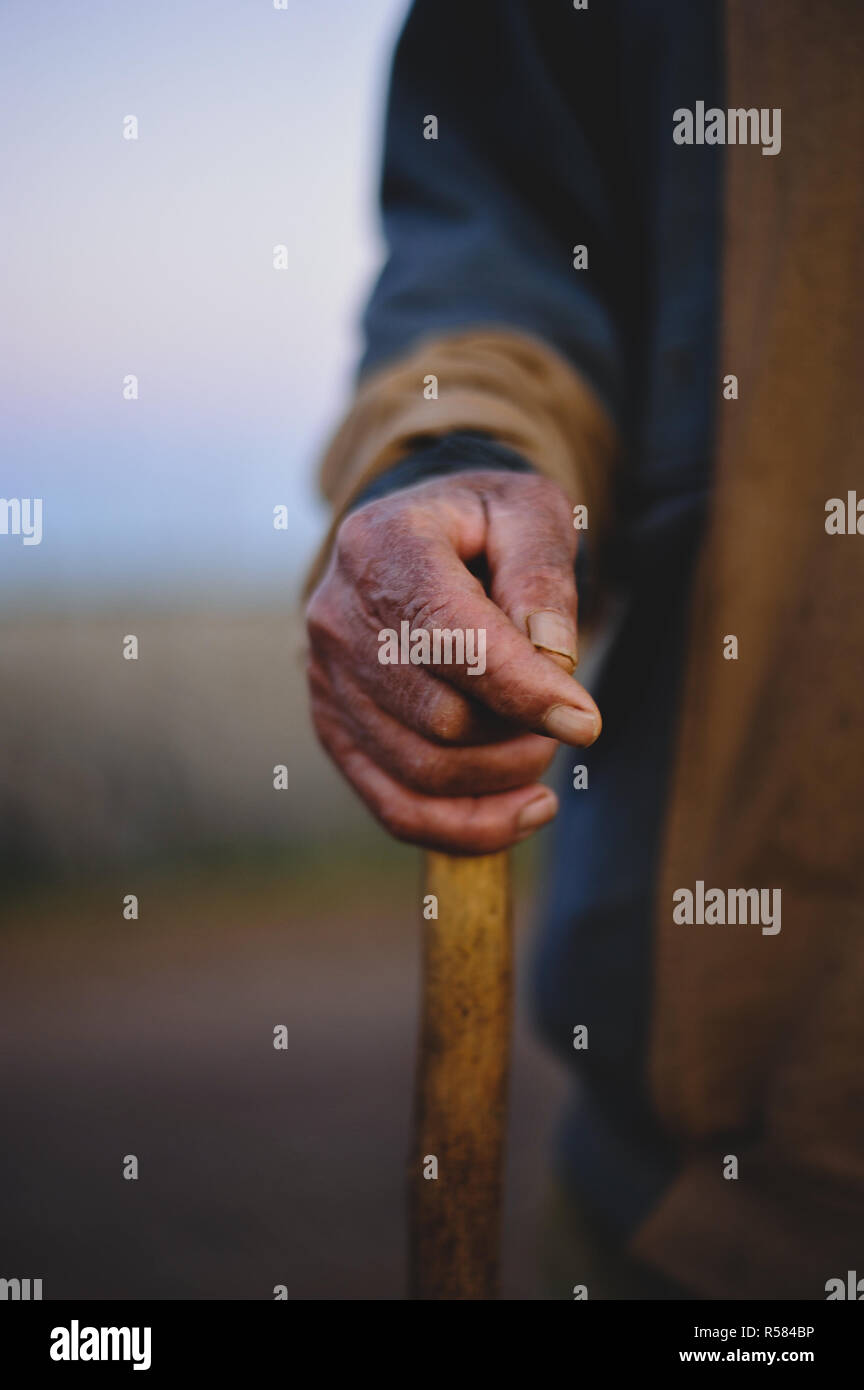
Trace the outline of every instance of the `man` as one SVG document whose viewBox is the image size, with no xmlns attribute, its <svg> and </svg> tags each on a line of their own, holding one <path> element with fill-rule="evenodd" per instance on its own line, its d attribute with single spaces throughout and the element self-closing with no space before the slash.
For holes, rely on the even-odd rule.
<svg viewBox="0 0 864 1390">
<path fill-rule="evenodd" d="M 560 1237 L 573 1233 L 556 1295 L 587 1282 L 589 1297 L 824 1298 L 830 1281 L 864 1265 L 864 1147 L 861 1066 L 864 941 L 857 867 L 864 861 L 864 814 L 858 783 L 864 745 L 864 540 L 856 526 L 862 435 L 861 165 L 864 109 L 859 78 L 864 19 L 854 0 L 592 1 L 588 7 L 514 0 L 421 0 L 412 7 L 394 59 L 382 194 L 390 255 L 365 317 L 367 344 L 356 398 L 326 457 L 322 482 L 337 511 L 309 607 L 313 714 L 324 745 L 380 821 L 401 839 L 467 854 L 504 849 L 555 817 L 553 867 L 536 971 L 542 1031 L 574 1070 L 574 1098 L 560 1137 Z M 486 629 L 487 668 L 381 664 L 378 635 L 420 629 Z M 567 674 L 577 659 L 577 586 L 581 625 L 601 634 L 602 663 L 589 692 Z M 560 799 L 539 785 L 556 740 L 571 746 Z"/>
</svg>

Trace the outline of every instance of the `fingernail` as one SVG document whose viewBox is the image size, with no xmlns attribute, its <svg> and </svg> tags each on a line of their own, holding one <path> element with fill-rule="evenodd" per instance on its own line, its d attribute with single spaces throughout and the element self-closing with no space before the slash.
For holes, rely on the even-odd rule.
<svg viewBox="0 0 864 1390">
<path fill-rule="evenodd" d="M 545 648 L 538 647 L 537 650 L 541 652 L 546 658 L 555 664 L 568 675 L 572 675 L 574 671 L 574 664 L 573 659 L 556 652 L 552 652 Z"/>
<path fill-rule="evenodd" d="M 600 732 L 601 724 L 598 716 L 563 705 L 556 705 L 549 710 L 543 721 L 545 730 L 550 736 L 566 743 L 581 746 L 588 746 L 596 740 Z"/>
<path fill-rule="evenodd" d="M 552 611 L 537 611 L 527 618 L 528 637 L 534 646 L 566 658 L 575 667 L 576 662 L 576 640 L 572 625 L 559 613 Z"/>
<path fill-rule="evenodd" d="M 521 831 L 528 831 L 536 829 L 550 821 L 557 812 L 558 804 L 556 796 L 551 791 L 545 790 L 522 808 L 517 819 L 517 829 Z"/>
</svg>

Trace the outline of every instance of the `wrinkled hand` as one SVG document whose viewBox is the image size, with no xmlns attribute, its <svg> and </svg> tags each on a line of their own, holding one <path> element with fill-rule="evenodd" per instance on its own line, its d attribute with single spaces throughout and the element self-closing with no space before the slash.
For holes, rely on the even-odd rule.
<svg viewBox="0 0 864 1390">
<path fill-rule="evenodd" d="M 539 477 L 481 470 L 423 483 L 361 507 L 341 523 L 327 573 L 310 599 L 307 614 L 312 715 L 321 743 L 375 816 L 397 839 L 460 854 L 490 853 L 520 842 L 555 815 L 558 799 L 537 781 L 553 758 L 557 740 L 585 747 L 597 738 L 602 721 L 593 699 L 569 674 L 576 662 L 575 534 L 567 497 L 557 485 Z M 417 629 L 486 629 L 485 671 L 471 674 L 469 665 L 381 664 L 379 634 L 404 622 Z"/>
</svg>

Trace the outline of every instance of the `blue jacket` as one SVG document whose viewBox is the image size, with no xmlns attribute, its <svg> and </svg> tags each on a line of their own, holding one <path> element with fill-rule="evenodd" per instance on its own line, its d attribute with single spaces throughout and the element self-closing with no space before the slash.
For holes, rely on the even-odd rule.
<svg viewBox="0 0 864 1390">
<path fill-rule="evenodd" d="M 722 153 L 685 164 L 671 156 L 670 112 L 695 103 L 724 104 L 718 6 L 709 0 L 619 0 L 576 12 L 561 4 L 528 5 L 515 0 L 420 0 L 411 11 L 396 52 L 387 117 L 382 202 L 389 256 L 365 314 L 366 350 L 360 373 L 382 366 L 431 333 L 487 324 L 524 329 L 552 344 L 594 385 L 624 440 L 610 581 L 624 615 L 593 691 L 604 716 L 604 736 L 577 760 L 588 767 L 590 796 L 572 789 L 569 757 L 553 841 L 551 879 L 536 959 L 536 1008 L 540 1028 L 574 1075 L 574 1098 L 560 1135 L 562 1172 L 614 1234 L 624 1237 L 656 1199 L 676 1166 L 651 1113 L 646 1082 L 651 956 L 651 912 L 683 652 L 685 611 L 710 483 L 714 362 L 716 351 Z M 520 464 L 501 445 L 457 438 L 418 452 L 367 488 L 354 504 L 442 470 Z M 439 140 L 424 144 L 421 130 L 428 114 L 439 116 Z M 589 270 L 574 272 L 571 247 L 590 246 Z M 588 1049 L 574 1049 L 574 1028 L 587 1025 Z"/>
</svg>

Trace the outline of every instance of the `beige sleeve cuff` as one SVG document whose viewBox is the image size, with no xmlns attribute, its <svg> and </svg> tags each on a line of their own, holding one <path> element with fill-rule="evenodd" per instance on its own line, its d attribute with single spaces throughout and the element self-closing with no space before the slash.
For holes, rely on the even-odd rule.
<svg viewBox="0 0 864 1390">
<path fill-rule="evenodd" d="M 575 502 L 587 505 L 593 553 L 608 527 L 616 434 L 610 419 L 587 381 L 557 353 L 534 337 L 505 330 L 486 329 L 427 339 L 417 344 L 408 355 L 368 376 L 361 383 L 352 406 L 326 451 L 320 476 L 322 490 L 335 509 L 334 521 L 307 580 L 307 592 L 317 583 L 325 568 L 335 531 L 350 502 L 376 477 L 411 452 L 417 436 L 439 436 L 460 430 L 482 430 L 519 453 L 545 476 L 559 483 Z M 424 398 L 424 380 L 432 375 L 437 379 L 438 399 Z"/>
</svg>

